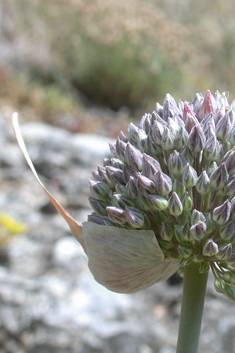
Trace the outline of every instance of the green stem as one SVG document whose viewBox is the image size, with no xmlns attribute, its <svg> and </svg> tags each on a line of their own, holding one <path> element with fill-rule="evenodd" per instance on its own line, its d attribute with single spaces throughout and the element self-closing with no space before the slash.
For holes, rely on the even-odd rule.
<svg viewBox="0 0 235 353">
<path fill-rule="evenodd" d="M 183 297 L 182 302 L 180 322 L 178 340 L 177 349 L 177 353 L 197 353 L 200 333 L 206 288 L 207 283 L 208 273 L 203 274 L 199 273 L 199 263 L 192 262 L 191 264 L 185 267 L 184 278 Z"/>
</svg>

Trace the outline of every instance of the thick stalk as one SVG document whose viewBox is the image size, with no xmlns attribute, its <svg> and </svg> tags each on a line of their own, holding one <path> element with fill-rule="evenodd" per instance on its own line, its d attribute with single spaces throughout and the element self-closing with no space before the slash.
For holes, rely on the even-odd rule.
<svg viewBox="0 0 235 353">
<path fill-rule="evenodd" d="M 181 311 L 179 331 L 177 349 L 177 353 L 198 353 L 198 348 L 201 325 L 204 303 L 208 274 L 207 272 L 203 274 L 199 273 L 199 263 L 192 262 L 191 264 L 185 267 L 184 278 L 183 295 Z"/>
</svg>

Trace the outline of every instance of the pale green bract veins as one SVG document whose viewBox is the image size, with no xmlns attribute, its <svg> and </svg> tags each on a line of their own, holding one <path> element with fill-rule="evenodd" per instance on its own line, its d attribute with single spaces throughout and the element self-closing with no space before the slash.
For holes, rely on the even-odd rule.
<svg viewBox="0 0 235 353">
<path fill-rule="evenodd" d="M 89 200 L 94 211 L 82 227 L 75 222 L 41 184 L 56 207 L 69 224 L 74 235 L 82 245 L 88 257 L 90 269 L 97 281 L 111 290 L 124 293 L 132 293 L 146 288 L 158 282 L 165 280 L 178 270 L 183 275 L 184 267 L 194 261 L 200 263 L 200 273 L 207 272 L 211 269 L 215 277 L 215 289 L 235 301 L 235 114 L 235 101 L 228 103 L 228 94 L 216 92 L 214 97 L 209 90 L 204 98 L 202 94 L 197 94 L 191 103 L 181 101 L 177 104 L 173 97 L 167 94 L 162 107 L 158 102 L 155 110 L 143 116 L 138 127 L 130 123 L 127 136 L 121 131 L 115 145 L 110 144 L 111 157 L 104 159 L 104 164 L 93 171 L 93 179 L 89 181 L 91 195 Z M 31 168 L 40 183 L 26 150 L 15 118 L 13 123 L 19 144 Z"/>
</svg>

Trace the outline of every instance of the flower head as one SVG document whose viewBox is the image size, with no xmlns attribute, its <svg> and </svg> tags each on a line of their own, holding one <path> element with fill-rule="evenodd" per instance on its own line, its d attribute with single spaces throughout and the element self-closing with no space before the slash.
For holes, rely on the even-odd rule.
<svg viewBox="0 0 235 353">
<path fill-rule="evenodd" d="M 211 268 L 215 277 L 215 288 L 229 297 L 235 300 L 235 102 L 229 105 L 226 92 L 221 94 L 217 91 L 214 97 L 209 90 L 206 95 L 197 94 L 191 103 L 180 101 L 178 105 L 173 97 L 167 94 L 162 107 L 159 103 L 153 112 L 143 116 L 138 127 L 130 123 L 127 136 L 121 132 L 115 145 L 110 145 L 111 157 L 104 160 L 104 165 L 93 171 L 93 179 L 89 182 L 91 192 L 90 203 L 94 211 L 82 227 L 75 222 L 41 184 L 59 211 L 68 222 L 74 235 L 82 245 L 89 258 L 89 266 L 96 280 L 113 291 L 131 293 L 148 287 L 155 283 L 166 279 L 179 269 L 182 274 L 185 266 L 195 261 L 200 263 L 200 272 L 206 272 Z M 32 170 L 36 174 L 23 143 L 15 117 L 14 124 L 18 141 Z"/>
</svg>

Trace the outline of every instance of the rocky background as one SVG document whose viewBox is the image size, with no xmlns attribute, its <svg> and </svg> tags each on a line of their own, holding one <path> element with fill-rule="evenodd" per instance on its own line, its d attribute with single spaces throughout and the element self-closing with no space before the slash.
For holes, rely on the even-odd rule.
<svg viewBox="0 0 235 353">
<path fill-rule="evenodd" d="M 9 117 L 0 114 L 0 210 L 27 224 L 28 231 L 11 239 L 1 250 L 0 263 L 0 353 L 174 353 L 176 344 L 182 292 L 182 282 L 178 281 L 157 284 L 145 291 L 132 295 L 126 295 L 113 293 L 96 283 L 88 269 L 86 257 L 81 247 L 72 236 L 64 220 L 58 215 L 29 169 L 15 141 Z M 60 128 L 34 122 L 22 124 L 22 132 L 31 157 L 42 180 L 68 211 L 80 222 L 84 221 L 90 212 L 88 200 L 88 182 L 91 172 L 108 152 L 108 138 L 93 135 L 73 134 Z M 200 346 L 199 351 L 203 353 L 231 353 L 235 351 L 235 304 L 216 292 L 213 287 L 213 278 L 209 278 Z"/>
</svg>

